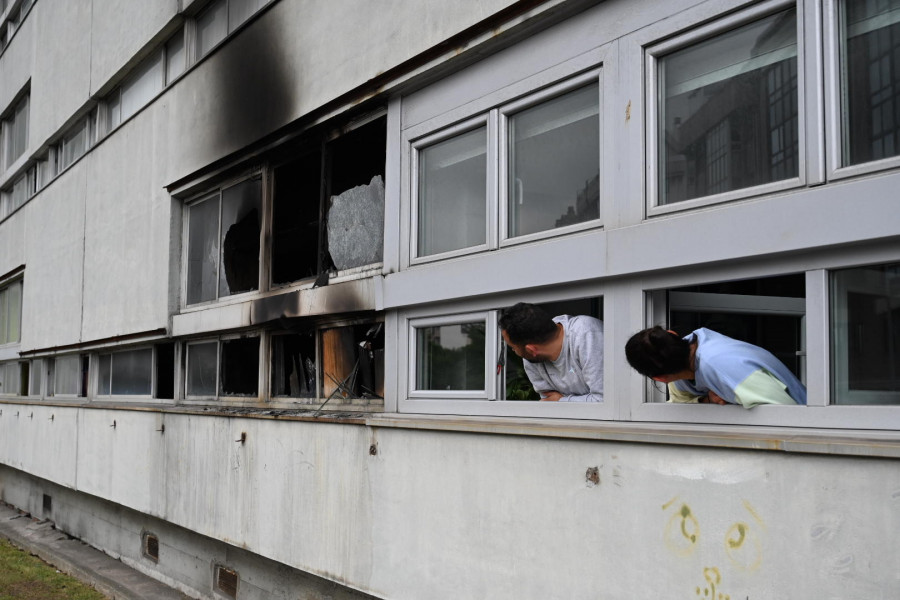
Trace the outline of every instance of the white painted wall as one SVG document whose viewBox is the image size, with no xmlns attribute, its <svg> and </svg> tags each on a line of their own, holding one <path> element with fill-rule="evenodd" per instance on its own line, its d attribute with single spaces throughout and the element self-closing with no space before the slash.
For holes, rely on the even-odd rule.
<svg viewBox="0 0 900 600">
<path fill-rule="evenodd" d="M 584 440 L 395 429 L 356 425 L 167 414 L 165 435 L 158 433 L 158 414 L 39 406 L 33 420 L 11 417 L 12 411 L 30 412 L 34 407 L 6 405 L 0 418 L 0 462 L 72 488 L 159 517 L 190 530 L 377 595 L 397 599 L 454 598 L 575 598 L 696 597 L 715 581 L 716 591 L 734 598 L 891 598 L 900 585 L 900 552 L 889 533 L 900 527 L 900 473 L 894 460 Z M 36 428 L 42 428 L 41 452 L 26 452 Z M 78 419 L 77 435 L 56 435 Z M 590 467 L 598 468 L 598 485 L 585 479 Z M 65 469 L 50 465 L 63 456 Z"/>
</svg>

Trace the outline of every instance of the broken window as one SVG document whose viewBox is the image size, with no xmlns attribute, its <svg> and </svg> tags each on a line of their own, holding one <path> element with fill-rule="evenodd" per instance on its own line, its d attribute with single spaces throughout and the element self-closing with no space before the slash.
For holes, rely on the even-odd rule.
<svg viewBox="0 0 900 600">
<path fill-rule="evenodd" d="M 186 360 L 186 397 L 214 397 L 218 395 L 234 397 L 249 396 L 258 396 L 259 358 L 260 339 L 257 335 L 209 341 L 187 343 Z"/>
<path fill-rule="evenodd" d="M 308 398 L 317 396 L 316 336 L 315 331 L 311 330 L 303 333 L 294 333 L 274 335 L 271 340 L 271 358 L 272 380 L 271 393 L 273 397 Z"/>
<path fill-rule="evenodd" d="M 191 206 L 188 215 L 188 246 L 187 303 L 192 304 L 213 300 L 221 297 L 258 289 L 260 241 L 262 202 L 262 185 L 260 176 L 256 176 L 225 188 Z"/>
<path fill-rule="evenodd" d="M 98 373 L 98 395 L 150 396 L 151 392 L 153 352 L 151 348 L 126 351 L 100 355 Z"/>
<path fill-rule="evenodd" d="M 330 328 L 321 330 L 322 358 L 322 394 L 326 399 L 337 398 L 383 398 L 384 392 L 383 382 L 384 366 L 384 336 L 383 323 L 376 323 Z"/>
<path fill-rule="evenodd" d="M 386 117 L 380 117 L 332 140 L 322 142 L 315 148 L 275 168 L 272 228 L 272 284 L 284 284 L 315 276 L 324 271 L 348 269 L 382 261 L 384 218 L 384 176 L 386 153 Z"/>
</svg>

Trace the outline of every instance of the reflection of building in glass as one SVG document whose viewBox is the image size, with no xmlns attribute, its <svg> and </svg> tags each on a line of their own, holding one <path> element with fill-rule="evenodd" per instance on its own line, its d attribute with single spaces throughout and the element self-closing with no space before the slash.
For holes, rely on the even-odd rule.
<svg viewBox="0 0 900 600">
<path fill-rule="evenodd" d="M 555 227 L 560 227 L 580 223 L 599 218 L 599 175 L 586 182 L 584 188 L 577 193 L 575 206 L 569 205 L 566 213 L 558 218 L 555 222 Z"/>
<path fill-rule="evenodd" d="M 756 35 L 747 57 L 734 64 L 710 66 L 718 72 L 704 74 L 666 90 L 664 148 L 665 162 L 665 202 L 670 203 L 756 185 L 796 176 L 798 172 L 798 122 L 797 61 L 795 49 L 796 15 L 793 9 L 767 19 L 765 28 L 753 25 L 761 30 Z"/>
</svg>

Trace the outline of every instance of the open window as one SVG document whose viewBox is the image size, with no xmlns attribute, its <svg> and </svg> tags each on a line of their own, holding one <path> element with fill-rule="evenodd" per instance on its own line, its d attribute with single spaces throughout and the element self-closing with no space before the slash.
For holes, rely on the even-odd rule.
<svg viewBox="0 0 900 600">
<path fill-rule="evenodd" d="M 218 397 L 255 400 L 259 398 L 259 364 L 260 338 L 257 334 L 244 336 L 224 336 L 218 339 L 188 342 L 185 346 L 185 398 L 189 400 L 214 399 Z"/>
<path fill-rule="evenodd" d="M 802 383 L 806 380 L 805 322 L 806 306 L 804 273 L 788 275 L 722 282 L 672 288 L 651 293 L 653 324 L 660 324 L 684 337 L 702 327 L 716 332 L 766 349 L 778 358 Z M 665 392 L 652 386 L 651 401 L 660 402 L 665 401 Z"/>
</svg>

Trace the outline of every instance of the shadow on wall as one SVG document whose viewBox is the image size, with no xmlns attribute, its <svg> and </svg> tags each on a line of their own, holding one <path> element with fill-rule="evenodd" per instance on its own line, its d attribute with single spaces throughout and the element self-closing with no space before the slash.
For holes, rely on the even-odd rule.
<svg viewBox="0 0 900 600">
<path fill-rule="evenodd" d="M 290 121 L 295 100 L 292 82 L 297 76 L 290 72 L 285 46 L 282 41 L 286 33 L 271 15 L 264 15 L 238 34 L 217 51 L 221 56 L 217 57 L 213 86 L 209 99 L 218 104 L 213 110 L 213 130 L 211 138 L 216 147 L 231 152 L 257 140 Z"/>
</svg>

